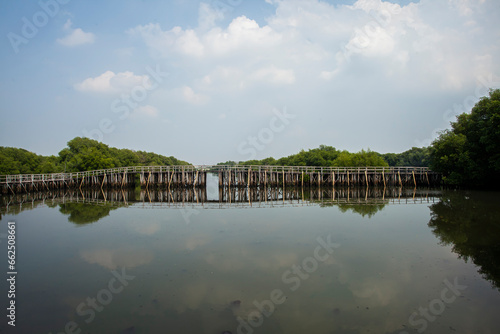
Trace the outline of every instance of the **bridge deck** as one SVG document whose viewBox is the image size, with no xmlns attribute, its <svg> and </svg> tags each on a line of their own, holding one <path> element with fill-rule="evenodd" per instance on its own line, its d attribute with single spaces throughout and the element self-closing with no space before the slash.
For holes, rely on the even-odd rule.
<svg viewBox="0 0 500 334">
<path fill-rule="evenodd" d="M 138 183 L 143 187 L 155 186 L 176 187 L 206 187 L 207 172 L 218 174 L 219 186 L 236 186 L 249 187 L 286 185 L 290 186 L 355 185 L 405 185 L 412 186 L 425 185 L 429 186 L 439 184 L 441 179 L 439 174 L 431 171 L 425 167 L 328 167 L 306 166 L 247 166 L 188 165 L 184 166 L 145 166 L 123 167 L 90 171 L 69 173 L 35 174 L 0 175 L 0 192 L 5 193 L 14 193 L 66 188 L 80 188 L 84 187 L 99 188 L 121 188 L 134 186 Z"/>
</svg>

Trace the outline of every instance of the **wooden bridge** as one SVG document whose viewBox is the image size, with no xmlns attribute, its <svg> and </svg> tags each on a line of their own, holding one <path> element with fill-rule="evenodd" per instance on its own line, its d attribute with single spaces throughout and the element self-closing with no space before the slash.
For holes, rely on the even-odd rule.
<svg viewBox="0 0 500 334">
<path fill-rule="evenodd" d="M 161 187 L 171 188 L 182 187 L 206 187 L 207 174 L 212 173 L 218 176 L 219 187 L 256 187 L 289 186 L 311 187 L 338 186 L 366 186 L 370 185 L 379 186 L 432 186 L 439 185 L 441 181 L 441 175 L 423 167 L 326 167 L 304 166 L 251 166 L 201 165 L 197 166 L 188 165 L 184 166 L 145 166 L 125 167 L 69 173 L 0 175 L 0 192 L 4 194 L 10 193 L 14 194 L 37 191 L 71 188 L 80 188 L 121 189 L 140 185 L 142 188 Z"/>
</svg>

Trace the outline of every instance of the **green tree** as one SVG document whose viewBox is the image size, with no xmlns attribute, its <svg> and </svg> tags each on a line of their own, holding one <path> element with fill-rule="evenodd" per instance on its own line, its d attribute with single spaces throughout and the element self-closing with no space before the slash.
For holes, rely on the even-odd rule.
<svg viewBox="0 0 500 334">
<path fill-rule="evenodd" d="M 57 156 L 41 156 L 23 149 L 7 147 L 0 147 L 0 174 L 24 174 L 65 172 L 71 172 L 110 168 L 115 167 L 150 165 L 190 165 L 186 162 L 178 159 L 172 156 L 169 157 L 150 152 L 136 151 L 114 148 L 94 140 L 87 138 L 76 137 L 67 143 L 67 147 L 61 150 Z"/>
<path fill-rule="evenodd" d="M 470 113 L 464 113 L 458 116 L 456 122 L 451 123 L 452 129 L 444 132 L 432 143 L 431 154 L 431 165 L 433 170 L 443 173 L 444 181 L 448 184 L 456 184 L 474 186 L 484 186 L 495 187 L 500 184 L 500 89 L 489 92 L 489 97 L 483 97 L 473 108 Z"/>
<path fill-rule="evenodd" d="M 404 166 L 423 167 L 429 167 L 430 163 L 430 148 L 428 147 L 418 148 L 413 146 L 411 149 L 401 153 L 390 153 L 382 154 L 383 159 L 391 166 L 404 167 Z"/>
</svg>

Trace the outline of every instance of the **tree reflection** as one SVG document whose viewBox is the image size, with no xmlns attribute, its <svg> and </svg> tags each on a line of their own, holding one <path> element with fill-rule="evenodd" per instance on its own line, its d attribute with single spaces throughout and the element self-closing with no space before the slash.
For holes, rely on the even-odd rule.
<svg viewBox="0 0 500 334">
<path fill-rule="evenodd" d="M 376 214 L 378 212 L 383 210 L 385 206 L 385 204 L 357 204 L 353 205 L 345 204 L 340 204 L 338 205 L 340 212 L 344 213 L 348 211 L 353 211 L 351 212 L 359 214 L 363 217 L 368 216 L 368 218 L 370 218 Z"/>
<path fill-rule="evenodd" d="M 111 210 L 117 209 L 119 207 L 108 204 L 104 204 L 100 205 L 84 203 L 67 203 L 63 204 L 59 204 L 60 208 L 59 210 L 62 214 L 69 215 L 68 220 L 69 221 L 79 225 L 82 225 L 96 222 L 104 217 L 108 216 Z"/>
<path fill-rule="evenodd" d="M 453 245 L 452 250 L 466 261 L 470 260 L 475 264 L 480 267 L 479 272 L 500 291 L 500 209 L 498 205 L 500 198 L 500 193 L 476 192 L 463 192 L 445 191 L 440 202 L 431 205 L 431 218 L 428 225 L 432 228 L 433 232 L 441 241 L 442 245 Z"/>
</svg>

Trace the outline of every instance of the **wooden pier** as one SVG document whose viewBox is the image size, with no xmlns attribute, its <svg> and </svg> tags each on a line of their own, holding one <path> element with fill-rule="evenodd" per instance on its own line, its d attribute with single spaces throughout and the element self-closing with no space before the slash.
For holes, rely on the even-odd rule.
<svg viewBox="0 0 500 334">
<path fill-rule="evenodd" d="M 146 166 L 126 167 L 70 173 L 4 175 L 0 175 L 0 193 L 5 194 L 9 193 L 13 194 L 72 188 L 109 189 L 120 189 L 133 187 L 150 188 L 154 187 L 177 188 L 206 187 L 207 173 L 212 173 L 218 176 L 219 187 L 258 187 L 293 186 L 297 187 L 354 186 L 397 186 L 404 187 L 435 186 L 441 184 L 441 175 L 421 167 L 324 167 L 302 166 L 224 166 L 206 165 L 196 166 L 188 165 L 186 166 Z"/>
</svg>

